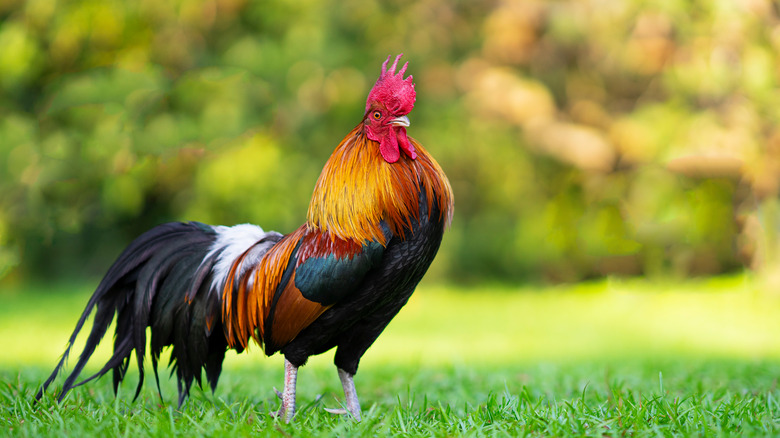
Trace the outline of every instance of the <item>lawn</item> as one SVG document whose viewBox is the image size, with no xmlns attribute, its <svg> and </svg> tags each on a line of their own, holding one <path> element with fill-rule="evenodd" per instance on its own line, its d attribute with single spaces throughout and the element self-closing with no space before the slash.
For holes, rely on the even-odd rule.
<svg viewBox="0 0 780 438">
<path fill-rule="evenodd" d="M 131 401 L 137 377 L 131 373 L 115 399 L 109 378 L 73 390 L 60 406 L 49 397 L 36 407 L 29 400 L 55 363 L 89 293 L 89 285 L 13 288 L 0 292 L 0 407 L 0 433 L 17 436 L 116 435 L 145 436 L 175 435 L 412 436 L 603 436 L 780 435 L 780 336 L 780 295 L 769 293 L 750 277 L 737 276 L 678 283 L 610 280 L 560 287 L 442 287 L 423 285 L 364 358 L 355 380 L 365 415 L 361 424 L 325 413 L 323 407 L 337 407 L 343 397 L 330 354 L 314 358 L 299 373 L 299 414 L 291 425 L 278 422 L 267 414 L 278 406 L 272 388 L 282 386 L 281 358 L 264 358 L 255 347 L 248 355 L 229 354 L 217 392 L 196 390 L 181 410 L 175 404 L 176 385 L 162 373 L 163 400 L 159 400 L 151 378 L 136 402 Z M 91 365 L 93 372 L 110 351 L 103 348 Z"/>
</svg>

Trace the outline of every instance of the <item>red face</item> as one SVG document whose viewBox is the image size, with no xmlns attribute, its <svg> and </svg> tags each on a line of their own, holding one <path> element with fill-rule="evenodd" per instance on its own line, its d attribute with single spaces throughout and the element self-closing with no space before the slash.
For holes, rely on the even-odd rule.
<svg viewBox="0 0 780 438">
<path fill-rule="evenodd" d="M 395 72 L 400 54 L 388 71 L 387 67 L 390 57 L 382 64 L 382 73 L 369 94 L 364 121 L 368 138 L 380 143 L 380 152 L 387 163 L 393 163 L 399 160 L 401 149 L 410 159 L 416 159 L 416 154 L 414 147 L 407 138 L 406 129 L 409 125 L 409 120 L 406 116 L 413 108 L 416 97 L 411 75 L 404 80 L 403 76 L 408 64 L 405 64 L 397 74 Z"/>
<path fill-rule="evenodd" d="M 400 157 L 400 150 L 403 150 L 406 155 L 412 159 L 416 159 L 416 153 L 414 147 L 407 138 L 406 129 L 409 125 L 409 119 L 405 115 L 397 116 L 391 114 L 384 108 L 377 106 L 373 106 L 369 110 L 364 118 L 367 136 L 371 139 L 380 143 L 380 151 L 384 159 L 389 163 L 395 163 Z"/>
</svg>

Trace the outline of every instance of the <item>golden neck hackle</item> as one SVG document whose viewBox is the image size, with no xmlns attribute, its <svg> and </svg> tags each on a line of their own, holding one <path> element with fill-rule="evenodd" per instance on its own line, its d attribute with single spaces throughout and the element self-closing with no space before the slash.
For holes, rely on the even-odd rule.
<svg viewBox="0 0 780 438">
<path fill-rule="evenodd" d="M 449 183 L 438 165 L 421 145 L 410 138 L 419 155 L 415 161 L 403 155 L 398 162 L 389 164 L 382 157 L 377 143 L 367 138 L 360 124 L 338 146 L 326 164 L 315 186 L 308 212 L 307 223 L 308 228 L 330 233 L 331 237 L 360 242 L 376 241 L 387 244 L 379 222 L 383 219 L 395 234 L 403 236 L 404 230 L 411 228 L 411 219 L 417 219 L 420 187 L 425 187 L 429 206 L 437 196 L 443 214 L 449 219 L 451 215 L 452 195 Z"/>
</svg>

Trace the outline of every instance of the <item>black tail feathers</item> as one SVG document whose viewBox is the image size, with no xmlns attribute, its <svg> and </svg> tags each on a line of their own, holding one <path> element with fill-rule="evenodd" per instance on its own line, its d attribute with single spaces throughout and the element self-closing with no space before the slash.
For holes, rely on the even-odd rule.
<svg viewBox="0 0 780 438">
<path fill-rule="evenodd" d="M 75 340 L 90 314 L 95 309 L 94 323 L 83 350 L 73 370 L 65 381 L 58 400 L 62 400 L 70 389 L 102 376 L 112 369 L 115 394 L 127 370 L 134 350 L 140 378 L 134 395 L 137 399 L 144 380 L 143 362 L 146 350 L 146 328 L 151 327 L 150 353 L 159 393 L 160 389 L 157 366 L 162 350 L 172 344 L 170 364 L 177 377 L 179 391 L 179 406 L 186 398 L 194 380 L 201 386 L 201 369 L 205 370 L 207 380 L 213 390 L 217 384 L 227 346 L 221 320 L 220 291 L 212 287 L 212 268 L 223 250 L 212 250 L 218 235 L 217 228 L 194 222 L 161 224 L 143 234 L 129 245 L 110 268 L 92 296 L 76 325 L 61 359 L 35 397 L 39 400 L 65 363 Z M 113 355 L 97 373 L 75 384 L 76 380 L 108 329 L 116 314 L 116 323 Z"/>
</svg>

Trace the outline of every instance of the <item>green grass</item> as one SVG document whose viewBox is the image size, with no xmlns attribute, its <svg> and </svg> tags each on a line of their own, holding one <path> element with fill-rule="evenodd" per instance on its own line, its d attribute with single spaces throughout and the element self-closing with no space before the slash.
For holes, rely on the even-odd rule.
<svg viewBox="0 0 780 438">
<path fill-rule="evenodd" d="M 280 382 L 281 374 L 266 367 L 227 372 L 215 396 L 198 390 L 180 411 L 174 404 L 162 403 L 149 387 L 135 404 L 130 402 L 132 387 L 126 386 L 118 398 L 113 398 L 108 381 L 101 381 L 83 390 L 74 391 L 60 406 L 48 400 L 36 408 L 28 401 L 43 375 L 40 371 L 23 371 L 18 378 L 8 373 L 2 377 L 14 377 L 0 392 L 3 407 L 2 430 L 17 436 L 174 435 L 271 434 L 365 436 L 427 435 L 438 436 L 465 435 L 550 436 L 579 435 L 714 435 L 731 433 L 769 435 L 780 433 L 780 394 L 775 383 L 780 366 L 756 363 L 747 364 L 731 362 L 681 363 L 673 362 L 607 366 L 603 364 L 551 365 L 491 368 L 454 367 L 414 368 L 392 365 L 382 368 L 370 368 L 357 376 L 366 412 L 361 424 L 325 413 L 322 406 L 336 406 L 341 396 L 335 376 L 320 369 L 303 373 L 299 401 L 302 409 L 295 421 L 288 425 L 277 421 L 267 414 L 278 406 L 269 388 Z"/>
<path fill-rule="evenodd" d="M 272 388 L 283 383 L 280 357 L 264 358 L 255 347 L 249 354 L 229 355 L 217 392 L 194 390 L 192 398 L 180 409 L 175 405 L 176 384 L 162 374 L 164 400 L 160 400 L 149 378 L 137 402 L 131 402 L 138 375 L 131 373 L 115 399 L 107 378 L 76 389 L 58 406 L 49 396 L 37 406 L 30 399 L 55 362 L 90 291 L 82 286 L 47 290 L 24 288 L 0 292 L 0 427 L 0 435 L 27 436 L 168 436 L 172 435 L 375 436 L 659 436 L 780 435 L 780 336 L 780 296 L 765 292 L 759 284 L 742 276 L 675 284 L 607 281 L 566 287 L 509 289 L 494 286 L 469 289 L 422 287 L 365 357 L 355 380 L 365 414 L 361 424 L 325 413 L 323 407 L 336 407 L 343 398 L 330 353 L 313 359 L 299 373 L 299 414 L 289 426 L 267 414 L 278 407 Z M 93 372 L 109 352 L 104 348 L 91 364 Z"/>
</svg>

